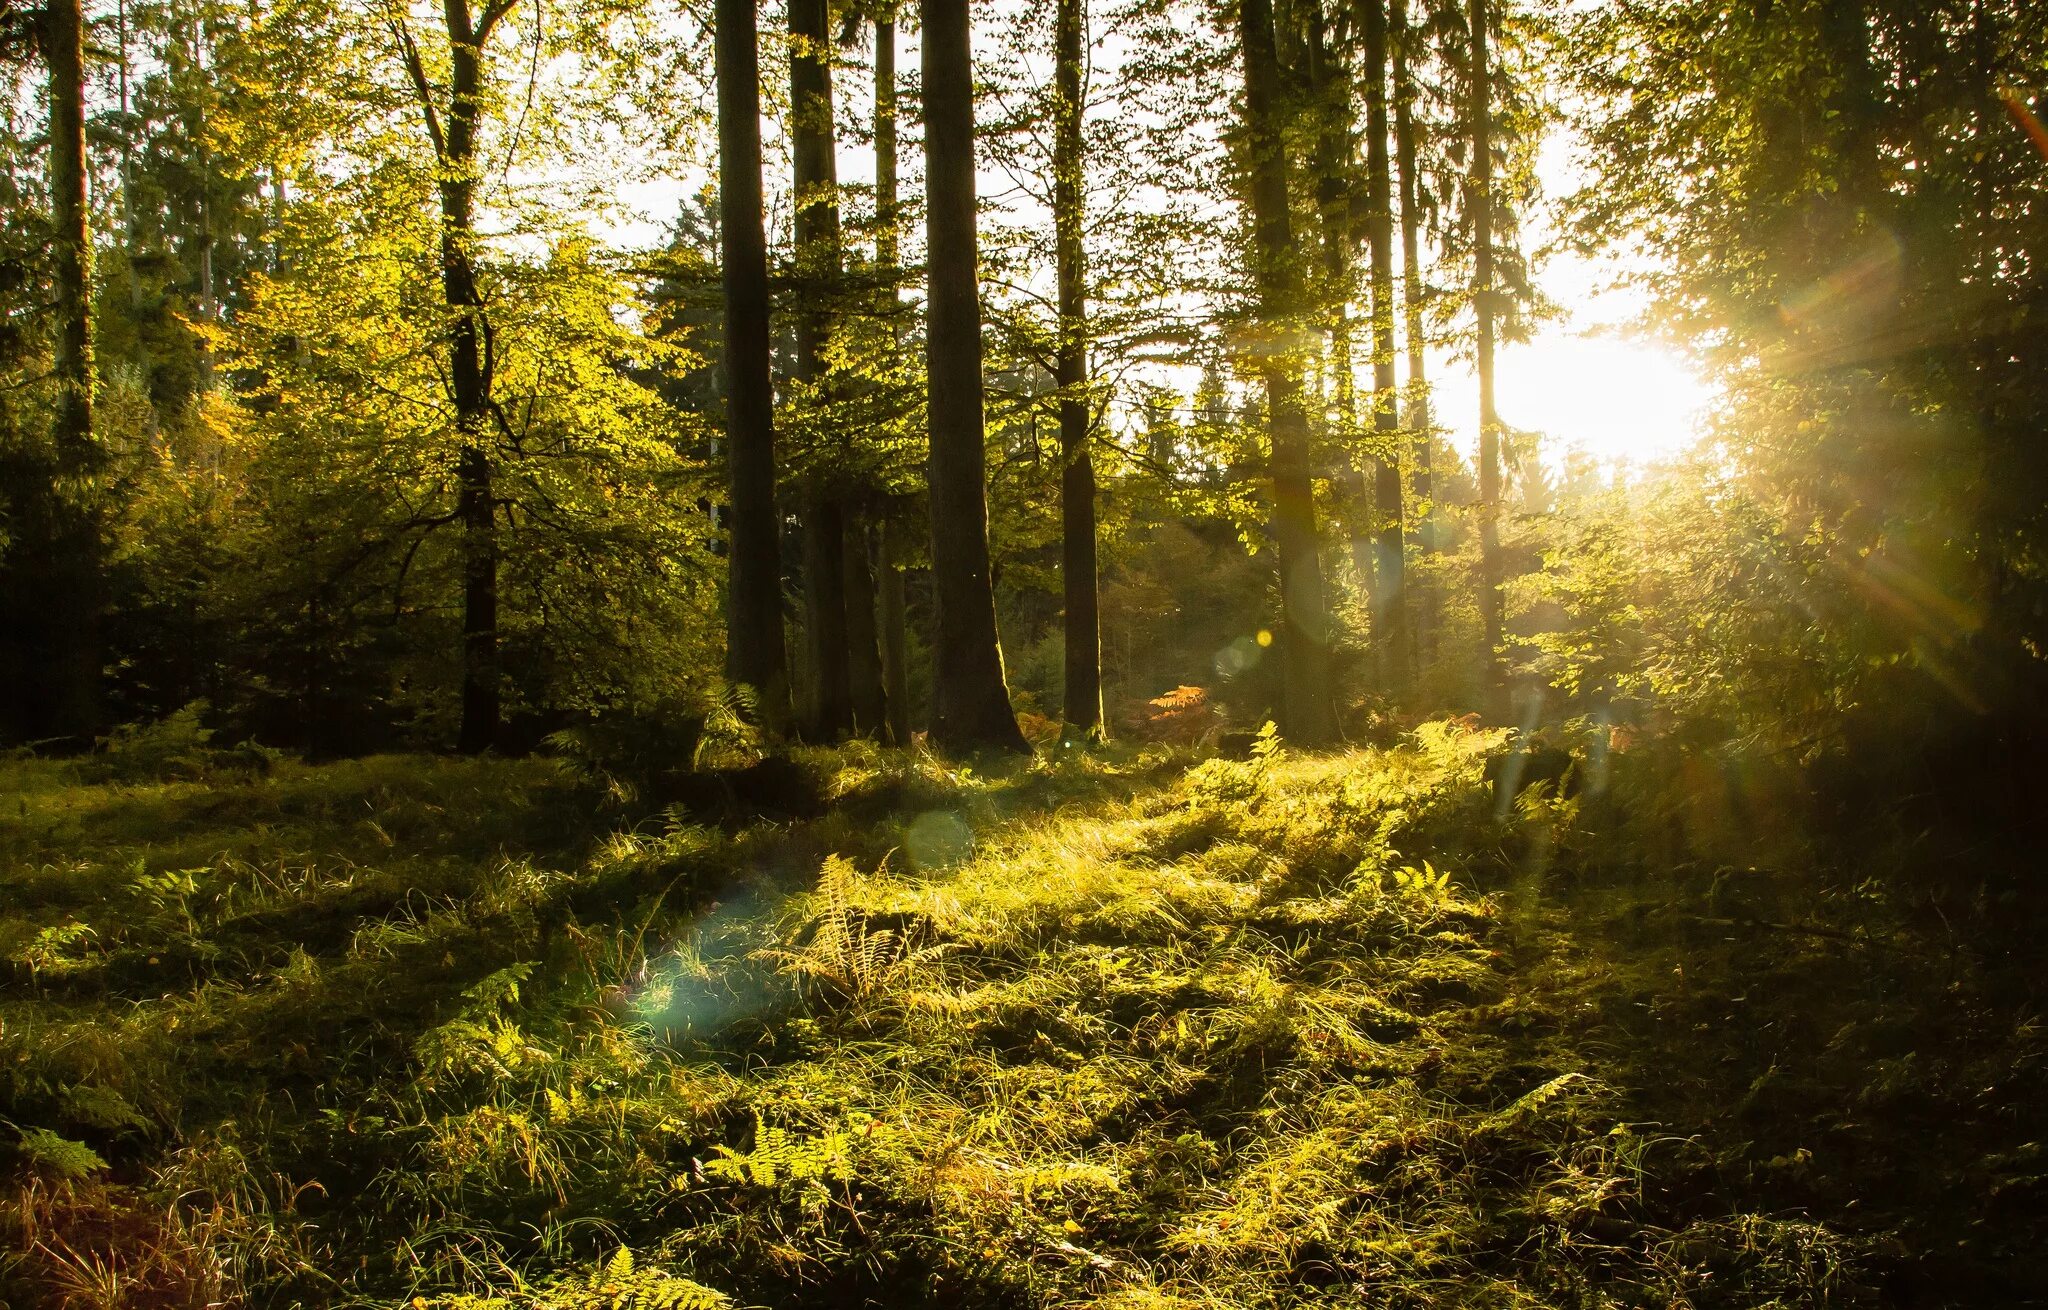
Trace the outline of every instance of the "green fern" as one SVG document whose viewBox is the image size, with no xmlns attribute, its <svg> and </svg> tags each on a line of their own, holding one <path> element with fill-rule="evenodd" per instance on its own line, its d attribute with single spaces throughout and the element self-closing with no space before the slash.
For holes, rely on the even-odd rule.
<svg viewBox="0 0 2048 1310">
<path fill-rule="evenodd" d="M 821 869 L 817 895 L 824 903 L 811 939 L 800 948 L 769 948 L 755 953 L 756 957 L 776 963 L 782 971 L 796 976 L 800 981 L 826 985 L 850 998 L 863 998 L 880 991 L 910 959 L 909 943 L 894 928 L 870 929 L 866 911 L 856 903 L 861 887 L 861 875 L 851 862 L 836 854 L 827 857 Z"/>
<path fill-rule="evenodd" d="M 723 758 L 749 759 L 759 754 L 758 713 L 758 698 L 753 688 L 743 684 L 730 684 L 714 697 L 704 715 L 701 733 L 692 754 L 692 768 L 704 768 L 707 762 Z"/>
<path fill-rule="evenodd" d="M 19 1147 L 26 1160 L 32 1168 L 64 1180 L 80 1180 L 109 1168 L 108 1163 L 86 1144 L 62 1136 L 48 1129 L 30 1128 L 22 1130 Z"/>
<path fill-rule="evenodd" d="M 538 1310 L 717 1310 L 731 1303 L 725 1295 L 692 1280 L 673 1275 L 655 1266 L 638 1264 L 630 1248 L 622 1246 L 608 1261 L 596 1267 L 582 1280 L 566 1280 L 550 1289 L 551 1294 Z"/>
<path fill-rule="evenodd" d="M 1400 896 L 1424 904 L 1438 904 L 1450 898 L 1450 876 L 1448 872 L 1436 870 L 1430 862 L 1425 861 L 1421 868 L 1404 867 L 1392 872 L 1393 890 Z"/>
<path fill-rule="evenodd" d="M 755 1144 L 751 1152 L 742 1153 L 720 1145 L 714 1158 L 703 1163 L 705 1176 L 767 1188 L 825 1181 L 850 1181 L 853 1174 L 851 1153 L 853 1141 L 851 1133 L 836 1129 L 817 1136 L 798 1135 L 762 1120 L 757 1110 L 755 1117 Z"/>
</svg>

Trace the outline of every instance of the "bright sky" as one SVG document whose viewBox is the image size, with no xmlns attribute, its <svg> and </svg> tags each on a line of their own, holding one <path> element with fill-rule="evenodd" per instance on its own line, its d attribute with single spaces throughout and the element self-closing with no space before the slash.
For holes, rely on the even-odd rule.
<svg viewBox="0 0 2048 1310">
<path fill-rule="evenodd" d="M 1677 349 L 1630 329 L 1647 305 L 1641 291 L 1613 285 L 1628 267 L 1615 259 L 1590 260 L 1574 254 L 1558 254 L 1537 268 L 1537 283 L 1565 312 L 1561 319 L 1541 325 L 1526 344 L 1501 346 L 1496 365 L 1496 398 L 1502 421 L 1511 427 L 1544 433 L 1543 457 L 1552 464 L 1574 446 L 1604 462 L 1644 465 L 1675 454 L 1691 443 L 1696 427 L 1716 393 Z M 1476 442 L 1478 415 L 1477 385 L 1469 361 L 1435 361 L 1435 410 L 1460 449 L 1470 453 Z M 1573 142 L 1561 133 L 1540 152 L 1537 169 L 1547 198 L 1563 197 L 1576 187 L 1583 175 L 1572 160 Z M 1535 247 L 1551 236 L 1550 215 L 1533 215 L 1526 232 Z"/>
</svg>

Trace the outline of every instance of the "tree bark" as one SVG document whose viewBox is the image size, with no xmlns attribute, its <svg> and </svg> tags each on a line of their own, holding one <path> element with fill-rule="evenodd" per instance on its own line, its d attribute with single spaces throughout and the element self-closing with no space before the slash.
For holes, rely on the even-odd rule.
<svg viewBox="0 0 2048 1310">
<path fill-rule="evenodd" d="M 877 233 L 875 257 L 893 303 L 896 291 L 887 276 L 899 272 L 901 219 L 898 186 L 898 139 L 896 26 L 892 18 L 878 18 L 875 23 L 875 54 L 874 75 Z"/>
<path fill-rule="evenodd" d="M 498 659 L 498 551 L 492 462 L 487 440 L 491 385 L 490 330 L 475 280 L 473 243 L 474 151 L 481 106 L 484 45 L 505 8 L 494 5 L 477 21 L 466 0 L 443 0 L 450 51 L 450 95 L 440 163 L 441 251 L 444 296 L 450 312 L 450 375 L 458 437 L 456 517 L 462 528 L 463 654 L 459 751 L 472 754 L 487 750 L 497 741 L 501 712 Z"/>
<path fill-rule="evenodd" d="M 1332 744 L 1338 739 L 1330 675 L 1330 635 L 1316 529 L 1307 422 L 1301 399 L 1301 368 L 1294 324 L 1300 310 L 1300 284 L 1289 209 L 1288 163 L 1277 104 L 1280 78 L 1271 0 L 1240 0 L 1239 21 L 1245 81 L 1244 111 L 1249 153 L 1249 193 L 1260 322 L 1265 338 L 1260 368 L 1267 395 L 1272 467 L 1273 526 L 1282 604 L 1280 648 L 1283 669 L 1282 728 L 1291 739 L 1309 748 Z"/>
<path fill-rule="evenodd" d="M 1320 0 L 1309 9 L 1308 75 L 1319 118 L 1315 149 L 1316 197 L 1323 238 L 1325 301 L 1330 318 L 1329 335 L 1330 368 L 1335 382 L 1335 401 L 1344 436 L 1334 468 L 1349 524 L 1350 554 L 1356 587 L 1369 597 L 1373 583 L 1372 509 L 1358 461 L 1361 455 L 1356 446 L 1357 407 L 1350 308 L 1352 255 L 1356 237 L 1352 200 L 1353 118 L 1350 81 L 1344 59 L 1328 32 Z"/>
<path fill-rule="evenodd" d="M 926 343 L 930 434 L 929 472 L 933 569 L 937 615 L 935 647 L 933 738 L 949 751 L 988 747 L 1029 754 L 1008 698 L 997 630 L 987 529 L 981 317 L 978 295 L 973 80 L 968 0 L 921 0 L 927 167 L 928 322 Z"/>
<path fill-rule="evenodd" d="M 31 738 L 51 737 L 86 746 L 102 726 L 100 612 L 103 597 L 102 548 L 97 511 L 87 498 L 86 485 L 100 462 L 92 428 L 95 381 L 92 334 L 91 250 L 84 103 L 84 22 L 80 0 L 49 0 L 43 15 L 42 48 L 47 70 L 50 199 L 54 231 L 51 245 L 55 324 L 53 370 L 58 389 L 48 493 L 47 562 L 27 561 L 26 573 L 39 575 L 46 613 L 24 615 L 25 626 L 42 630 L 44 651 L 28 650 L 23 717 Z"/>
<path fill-rule="evenodd" d="M 1375 546 L 1373 636 L 1380 655 L 1382 684 L 1392 692 L 1405 688 L 1412 662 L 1407 620 L 1404 520 L 1405 514 L 1397 394 L 1393 260 L 1392 186 L 1388 144 L 1388 24 L 1384 0 L 1363 0 L 1366 68 L 1368 217 L 1372 295 L 1373 404 L 1374 428 L 1380 449 L 1375 478 L 1375 498 L 1378 522 Z"/>
<path fill-rule="evenodd" d="M 873 533 L 866 513 L 850 511 L 845 517 L 842 556 L 854 732 L 878 740 L 888 740 L 890 732 L 876 608 L 877 584 L 873 560 Z"/>
<path fill-rule="evenodd" d="M 887 717 L 892 745 L 908 746 L 913 738 L 908 669 L 908 631 L 904 557 L 908 545 L 902 539 L 905 531 L 898 517 L 886 516 L 882 523 L 880 593 L 882 653 Z"/>
<path fill-rule="evenodd" d="M 875 125 L 877 237 L 876 262 L 882 288 L 883 310 L 892 324 L 890 340 L 897 341 L 893 325 L 898 296 L 895 283 L 900 270 L 900 212 L 898 188 L 896 38 L 894 19 L 883 17 L 875 21 Z M 912 737 L 908 682 L 908 640 L 904 553 L 899 539 L 903 531 L 896 511 L 885 514 L 880 531 L 879 581 L 882 675 L 890 742 L 907 747 Z"/>
<path fill-rule="evenodd" d="M 1403 267 L 1403 313 L 1408 379 L 1408 410 L 1406 421 L 1411 433 L 1413 468 L 1411 476 L 1419 548 L 1426 554 L 1436 547 L 1433 465 L 1434 447 L 1430 399 L 1426 370 L 1426 343 L 1417 200 L 1417 141 L 1413 117 L 1416 88 L 1409 62 L 1412 33 L 1407 22 L 1406 0 L 1390 0 L 1394 113 Z M 1415 636 L 1422 659 L 1434 657 L 1436 625 L 1434 597 L 1426 586 L 1411 584 Z"/>
<path fill-rule="evenodd" d="M 788 15 L 791 43 L 790 72 L 796 268 L 801 297 L 796 314 L 795 378 L 801 394 L 820 411 L 830 398 L 826 353 L 833 325 L 831 304 L 842 268 L 830 65 L 831 37 L 827 0 L 789 0 Z M 854 728 L 845 547 L 847 518 L 835 468 L 818 466 L 830 458 L 817 451 L 807 483 L 802 524 L 810 737 L 828 742 L 848 735 Z"/>
<path fill-rule="evenodd" d="M 1471 55 L 1469 120 L 1473 165 L 1469 201 L 1472 211 L 1474 251 L 1475 362 L 1479 391 L 1479 532 L 1481 552 L 1480 608 L 1484 649 L 1483 693 L 1487 714 L 1500 721 L 1508 714 L 1506 686 L 1500 661 L 1503 622 L 1502 573 L 1498 536 L 1500 505 L 1499 419 L 1495 399 L 1494 253 L 1492 243 L 1492 136 L 1486 0 L 1469 0 Z"/>
<path fill-rule="evenodd" d="M 775 499 L 775 446 L 770 349 L 769 303 L 761 173 L 756 0 L 716 0 L 715 51 L 720 157 L 719 192 L 724 308 L 723 335 L 729 492 L 729 546 L 727 678 L 753 689 L 762 723 L 773 733 L 787 732 L 791 719 L 791 700 L 781 601 L 781 523 Z"/>
<path fill-rule="evenodd" d="M 1057 380 L 1059 388 L 1064 616 L 1064 672 L 1063 715 L 1070 728 L 1087 738 L 1100 737 L 1103 728 L 1095 475 L 1090 444 L 1084 232 L 1085 181 L 1083 75 L 1084 0 L 1059 0 L 1056 21 L 1056 117 L 1053 167 L 1058 309 Z"/>
</svg>

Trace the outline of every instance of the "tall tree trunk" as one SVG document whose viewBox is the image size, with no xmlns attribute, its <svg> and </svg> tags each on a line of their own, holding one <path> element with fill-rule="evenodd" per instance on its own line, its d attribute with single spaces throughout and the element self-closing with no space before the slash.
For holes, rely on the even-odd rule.
<svg viewBox="0 0 2048 1310">
<path fill-rule="evenodd" d="M 483 752 L 497 741 L 501 709 L 498 660 L 498 551 L 492 463 L 486 436 L 492 380 L 488 325 L 475 281 L 473 255 L 474 148 L 481 105 L 483 45 L 504 9 L 493 6 L 477 24 L 466 0 L 445 0 L 444 9 L 450 46 L 450 91 L 440 187 L 442 268 L 445 299 L 451 312 L 450 369 L 459 445 L 457 465 L 457 518 L 461 525 L 464 594 L 462 697 L 458 748 L 465 753 Z"/>
<path fill-rule="evenodd" d="M 1375 499 L 1379 522 L 1376 538 L 1373 605 L 1373 636 L 1379 652 L 1383 684 L 1392 691 L 1405 688 L 1412 662 L 1407 617 L 1403 487 L 1396 378 L 1392 198 L 1388 138 L 1388 26 L 1384 0 L 1365 0 L 1363 8 L 1366 65 L 1368 220 L 1371 257 L 1374 428 L 1380 449 L 1375 478 Z"/>
<path fill-rule="evenodd" d="M 889 299 L 895 301 L 895 289 L 887 279 L 899 272 L 901 216 L 898 187 L 898 113 L 896 27 L 892 16 L 875 20 L 874 105 L 874 127 L 876 166 L 876 215 L 877 219 L 876 262 L 889 288 Z"/>
<path fill-rule="evenodd" d="M 1302 406 L 1301 366 L 1288 339 L 1300 308 L 1300 284 L 1289 209 L 1288 163 L 1277 105 L 1280 78 L 1271 0 L 1240 0 L 1239 20 L 1244 72 L 1254 256 L 1261 325 L 1272 348 L 1262 354 L 1260 368 L 1267 395 L 1272 467 L 1273 526 L 1282 603 L 1283 728 L 1291 739 L 1310 747 L 1332 744 L 1337 737 L 1330 671 L 1330 637 L 1314 512 L 1308 426 Z"/>
<path fill-rule="evenodd" d="M 912 732 L 908 672 L 908 632 L 904 558 L 908 545 L 901 540 L 905 531 L 898 516 L 886 516 L 882 525 L 882 567 L 879 590 L 882 627 L 882 646 L 887 718 L 893 745 L 909 746 Z"/>
<path fill-rule="evenodd" d="M 99 623 L 102 594 L 100 521 L 86 487 L 100 460 L 93 434 L 94 367 L 91 314 L 91 256 L 84 104 L 84 23 L 80 0 L 49 0 L 43 16 L 42 52 L 47 65 L 49 164 L 53 234 L 51 246 L 56 328 L 52 368 L 58 388 L 48 506 L 47 560 L 28 562 L 29 572 L 42 574 L 46 613 L 24 616 L 29 626 L 43 629 L 47 649 L 29 653 L 29 662 L 47 661 L 20 684 L 29 694 L 23 715 L 33 734 L 87 745 L 101 726 L 101 657 Z"/>
<path fill-rule="evenodd" d="M 1059 386 L 1064 614 L 1064 718 L 1070 727 L 1086 737 L 1100 736 L 1103 724 L 1100 647 L 1095 471 L 1090 447 L 1084 235 L 1085 165 L 1083 134 L 1083 36 L 1085 0 L 1059 0 L 1056 21 L 1056 116 L 1053 166 L 1058 308 L 1057 381 Z"/>
<path fill-rule="evenodd" d="M 756 0 L 716 0 L 715 45 L 720 161 L 719 192 L 724 308 L 723 336 L 729 490 L 729 548 L 727 678 L 753 688 L 762 722 L 774 733 L 787 731 L 791 718 L 791 700 L 781 603 L 781 522 L 776 505 L 768 285 L 761 171 Z"/>
<path fill-rule="evenodd" d="M 832 326 L 832 303 L 842 267 L 830 64 L 832 35 L 827 0 L 789 0 L 788 15 L 790 37 L 791 138 L 794 169 L 795 255 L 802 302 L 797 309 L 795 378 L 804 396 L 821 410 L 830 397 L 826 353 Z M 840 470 L 815 465 L 807 482 L 802 526 L 810 734 L 817 741 L 832 741 L 854 729 L 845 548 L 847 525 L 844 502 L 835 481 Z M 822 446 L 825 425 L 816 424 Z"/>
<path fill-rule="evenodd" d="M 877 583 L 873 559 L 874 550 L 873 529 L 863 507 L 849 506 L 844 521 L 842 553 L 851 699 L 855 733 L 878 740 L 887 740 L 890 733 L 876 606 Z"/>
<path fill-rule="evenodd" d="M 1413 466 L 1411 481 L 1414 494 L 1418 544 L 1425 554 L 1436 547 L 1433 465 L 1434 445 L 1426 363 L 1426 346 L 1417 200 L 1417 146 L 1414 112 L 1416 88 L 1409 62 L 1413 34 L 1407 23 L 1406 0 L 1390 0 L 1395 135 L 1403 266 L 1403 326 L 1407 358 L 1408 412 L 1405 420 L 1411 433 Z M 1415 636 L 1423 659 L 1434 658 L 1436 619 L 1433 595 L 1427 586 L 1411 584 Z"/>
<path fill-rule="evenodd" d="M 882 286 L 883 311 L 889 322 L 892 347 L 897 342 L 893 320 L 898 298 L 895 281 L 899 273 L 900 249 L 897 137 L 896 32 L 893 17 L 876 18 L 874 76 L 877 234 L 875 259 Z M 904 552 L 898 511 L 891 510 L 882 521 L 879 560 L 882 677 L 889 738 L 894 745 L 906 746 L 910 743 L 911 721 L 908 682 L 908 639 Z"/>
<path fill-rule="evenodd" d="M 1484 647 L 1483 694 L 1487 713 L 1497 720 L 1506 718 L 1509 708 L 1500 655 L 1503 623 L 1502 570 L 1498 538 L 1500 506 L 1500 424 L 1495 401 L 1495 347 L 1491 97 L 1487 45 L 1487 0 L 1469 0 L 1471 53 L 1469 121 L 1473 169 L 1470 186 L 1474 246 L 1475 364 L 1479 389 L 1479 531 L 1481 551 L 1480 609 Z"/>
<path fill-rule="evenodd" d="M 1325 301 L 1330 315 L 1329 348 L 1337 411 L 1345 436 L 1334 470 L 1350 522 L 1350 553 L 1357 586 L 1369 594 L 1373 580 L 1372 514 L 1355 440 L 1357 409 L 1350 300 L 1352 256 L 1356 238 L 1352 199 L 1353 121 L 1350 80 L 1344 60 L 1328 33 L 1320 0 L 1309 9 L 1308 65 L 1310 90 L 1319 112 L 1315 151 L 1316 197 L 1323 238 Z"/>
<path fill-rule="evenodd" d="M 927 340 L 930 512 L 937 619 L 934 649 L 934 740 L 949 750 L 991 747 L 1029 754 L 1009 702 L 996 623 L 987 527 L 981 327 L 978 293 L 973 84 L 969 0 L 921 0 L 926 131 L 927 237 L 929 276 Z"/>
</svg>

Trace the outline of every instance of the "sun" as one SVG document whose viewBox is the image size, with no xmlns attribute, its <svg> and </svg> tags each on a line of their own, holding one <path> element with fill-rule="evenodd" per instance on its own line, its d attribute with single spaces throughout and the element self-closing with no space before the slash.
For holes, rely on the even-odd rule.
<svg viewBox="0 0 2048 1310">
<path fill-rule="evenodd" d="M 1560 332 L 1502 351 L 1497 377 L 1498 403 L 1504 423 L 1544 434 L 1547 456 L 1577 449 L 1605 463 L 1646 465 L 1670 458 L 1691 445 L 1698 436 L 1700 420 L 1716 391 L 1678 352 L 1650 338 L 1618 334 Z"/>
</svg>

